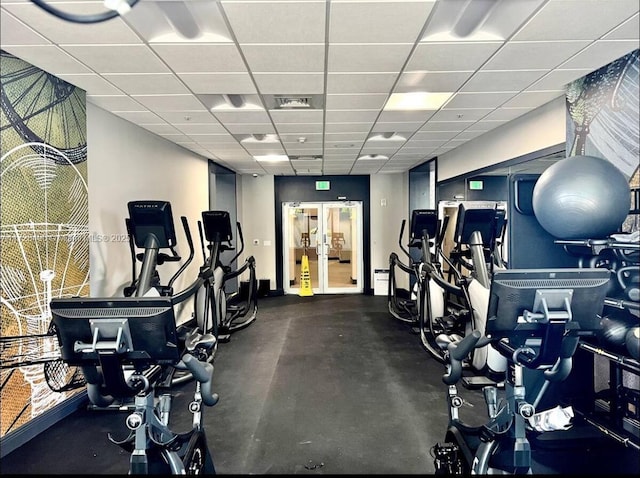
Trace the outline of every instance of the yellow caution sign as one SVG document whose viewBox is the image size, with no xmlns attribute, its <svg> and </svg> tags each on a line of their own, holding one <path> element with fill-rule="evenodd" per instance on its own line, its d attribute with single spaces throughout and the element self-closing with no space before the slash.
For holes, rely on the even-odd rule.
<svg viewBox="0 0 640 478">
<path fill-rule="evenodd" d="M 310 273 L 308 257 L 307 255 L 303 255 L 301 259 L 301 286 L 299 292 L 299 296 L 305 297 L 306 296 L 313 296 L 313 293 L 311 285 Z"/>
</svg>

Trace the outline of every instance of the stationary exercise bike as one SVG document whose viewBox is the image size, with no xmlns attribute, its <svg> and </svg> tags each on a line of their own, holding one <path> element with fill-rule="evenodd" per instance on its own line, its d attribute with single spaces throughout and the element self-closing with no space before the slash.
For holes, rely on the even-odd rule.
<svg viewBox="0 0 640 478">
<path fill-rule="evenodd" d="M 214 318 L 214 333 L 219 341 L 224 342 L 229 341 L 231 333 L 242 329 L 254 322 L 257 316 L 257 282 L 254 256 L 249 256 L 241 267 L 234 270 L 230 267 L 244 250 L 244 240 L 240 223 L 236 222 L 240 248 L 227 265 L 222 263 L 221 252 L 234 250 L 231 244 L 232 238 L 232 231 L 229 211 L 212 210 L 202 212 L 202 221 L 199 225 L 200 234 L 205 265 L 213 270 L 214 275 L 208 295 L 213 302 Z M 247 290 L 244 295 L 238 292 L 230 293 L 226 291 L 226 284 L 231 280 L 245 273 L 249 275 L 248 279 Z M 205 239 L 207 243 L 208 255 L 205 251 Z"/>
<path fill-rule="evenodd" d="M 449 423 L 444 440 L 433 447 L 432 452 L 437 473 L 458 474 L 527 474 L 532 472 L 532 449 L 530 443 L 531 434 L 565 430 L 571 427 L 572 408 L 559 406 L 540 412 L 536 408 L 552 383 L 561 382 L 569 376 L 572 368 L 572 359 L 581 337 L 593 335 L 600 329 L 600 318 L 610 273 L 601 269 L 530 269 L 496 271 L 492 279 L 485 336 L 478 329 L 458 341 L 452 341 L 450 336 L 439 336 L 440 347 L 446 351 L 448 361 L 443 380 L 448 387 L 447 395 Z M 456 385 L 462 376 L 462 361 L 474 348 L 488 343 L 507 359 L 509 368 L 505 384 L 504 397 L 499 400 L 497 386 L 488 386 L 483 388 L 489 419 L 486 424 L 478 427 L 469 426 L 459 417 L 459 410 L 464 401 L 457 391 Z"/>
<path fill-rule="evenodd" d="M 185 340 L 180 340 L 176 325 L 174 307 L 191 298 L 202 285 L 212 277 L 212 271 L 207 268 L 201 270 L 196 280 L 184 290 L 176 294 L 162 296 L 152 290 L 157 251 L 165 239 L 149 231 L 145 240 L 145 251 L 141 273 L 136 285 L 136 293 L 134 297 L 52 299 L 51 310 L 63 361 L 81 368 L 87 384 L 88 398 L 96 407 L 107 408 L 117 400 L 134 399 L 135 403 L 125 422 L 131 433 L 123 439 L 108 438 L 130 453 L 129 474 L 215 474 L 215 467 L 207 444 L 202 417 L 202 405 L 214 406 L 219 398 L 212 390 L 213 368 L 209 358 L 216 344 L 216 337 L 193 328 Z M 176 433 L 169 428 L 172 378 L 174 369 L 187 369 L 196 380 L 194 398 L 188 406 L 193 415 L 192 428 L 184 433 Z"/>
</svg>

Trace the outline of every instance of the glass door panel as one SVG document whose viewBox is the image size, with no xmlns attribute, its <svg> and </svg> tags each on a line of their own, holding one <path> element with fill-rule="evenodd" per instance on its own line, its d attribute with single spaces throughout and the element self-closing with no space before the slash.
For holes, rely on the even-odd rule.
<svg viewBox="0 0 640 478">
<path fill-rule="evenodd" d="M 363 289 L 361 248 L 362 234 L 362 202 L 343 202 L 322 203 L 283 203 L 284 240 L 285 248 L 283 252 L 283 274 L 285 294 L 295 294 L 300 293 L 303 256 L 307 257 L 311 288 L 314 294 L 339 293 L 362 293 Z"/>
</svg>

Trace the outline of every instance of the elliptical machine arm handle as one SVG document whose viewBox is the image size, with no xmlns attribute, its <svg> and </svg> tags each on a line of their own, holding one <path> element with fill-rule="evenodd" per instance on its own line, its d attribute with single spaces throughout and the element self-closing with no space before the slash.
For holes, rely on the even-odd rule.
<svg viewBox="0 0 640 478">
<path fill-rule="evenodd" d="M 230 261 L 229 260 L 229 265 L 231 265 L 239 256 L 243 251 L 244 249 L 244 241 L 243 237 L 242 228 L 240 222 L 236 222 L 238 235 L 238 238 L 240 242 L 240 247 L 238 251 Z"/>
<path fill-rule="evenodd" d="M 194 246 L 187 218 L 185 216 L 181 216 L 181 220 L 186 237 L 189 248 L 190 253 L 187 259 L 178 270 L 171 278 L 167 285 L 171 288 L 174 282 L 184 270 L 185 270 L 192 260 L 194 256 Z"/>
<path fill-rule="evenodd" d="M 452 385 L 458 382 L 462 375 L 462 362 L 476 346 L 481 337 L 480 331 L 475 330 L 470 334 L 465 336 L 463 339 L 458 342 L 452 342 L 447 347 L 449 362 L 446 373 L 442 377 L 444 383 L 448 385 Z"/>
<path fill-rule="evenodd" d="M 195 294 L 202 284 L 210 279 L 213 275 L 213 270 L 209 267 L 205 267 L 201 269 L 201 270 L 196 280 L 190 285 L 185 289 L 176 294 L 171 297 L 171 301 L 173 305 L 183 302 Z"/>
<path fill-rule="evenodd" d="M 398 243 L 401 250 L 411 259 L 411 255 L 408 250 L 404 248 L 402 244 L 402 240 L 406 223 L 406 219 L 403 219 L 401 224 L 401 228 Z"/>
</svg>

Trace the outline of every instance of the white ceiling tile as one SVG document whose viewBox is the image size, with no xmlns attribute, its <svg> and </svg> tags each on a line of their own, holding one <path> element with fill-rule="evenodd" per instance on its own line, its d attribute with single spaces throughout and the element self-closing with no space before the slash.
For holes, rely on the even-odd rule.
<svg viewBox="0 0 640 478">
<path fill-rule="evenodd" d="M 514 119 L 530 111 L 533 108 L 506 108 L 498 108 L 487 115 L 481 120 L 492 121 L 509 121 Z"/>
<path fill-rule="evenodd" d="M 379 123 L 410 122 L 420 122 L 424 123 L 436 113 L 436 110 L 419 110 L 417 111 L 382 111 L 378 120 Z"/>
<path fill-rule="evenodd" d="M 395 73 L 337 73 L 329 72 L 327 79 L 327 93 L 332 94 L 369 94 L 374 93 L 389 94 L 394 83 L 398 75 Z"/>
<path fill-rule="evenodd" d="M 174 134 L 181 133 L 177 129 L 167 123 L 163 124 L 146 124 L 142 123 L 138 125 L 150 131 L 160 135 L 165 134 Z"/>
<path fill-rule="evenodd" d="M 390 156 L 396 152 L 402 145 L 397 144 L 393 145 L 375 145 L 372 143 L 367 143 L 362 149 L 361 154 L 380 154 Z"/>
<path fill-rule="evenodd" d="M 259 3 L 223 3 L 223 8 L 239 43 L 309 43 L 324 42 L 325 36 L 325 1 L 319 2 L 293 2 L 283 3 L 279 2 Z"/>
<path fill-rule="evenodd" d="M 473 75 L 469 80 L 460 90 L 462 92 L 502 91 L 520 91 L 526 88 L 542 77 L 548 70 L 486 71 L 482 70 Z"/>
<path fill-rule="evenodd" d="M 154 44 L 150 46 L 174 72 L 178 74 L 182 73 L 199 72 L 215 73 L 234 72 L 246 72 L 246 68 L 236 46 L 232 44 Z"/>
<path fill-rule="evenodd" d="M 269 112 L 276 126 L 285 123 L 321 123 L 323 118 L 323 110 L 295 110 L 270 110 Z"/>
<path fill-rule="evenodd" d="M 458 120 L 460 121 L 440 122 L 430 122 L 424 125 L 421 129 L 421 131 L 425 131 L 458 132 L 462 131 L 474 123 L 473 121 L 468 121 Z"/>
<path fill-rule="evenodd" d="M 614 61 L 639 48 L 640 44 L 639 40 L 613 40 L 611 41 L 599 41 L 592 44 L 574 57 L 561 65 L 561 68 L 576 69 L 585 68 L 594 71 Z"/>
<path fill-rule="evenodd" d="M 333 141 L 346 141 L 351 140 L 361 142 L 365 141 L 368 135 L 369 128 L 366 132 L 354 133 L 355 132 L 341 133 L 325 133 L 324 137 L 326 141 L 330 142 Z"/>
<path fill-rule="evenodd" d="M 433 121 L 455 121 L 463 119 L 466 121 L 475 121 L 485 116 L 493 110 L 492 108 L 479 108 L 459 109 L 445 108 L 435 113 L 431 119 Z"/>
<path fill-rule="evenodd" d="M 157 115 L 172 124 L 186 124 L 190 123 L 199 124 L 215 124 L 219 125 L 219 123 L 209 111 L 190 111 L 186 110 L 184 111 L 158 111 Z"/>
<path fill-rule="evenodd" d="M 249 75 L 245 73 L 180 73 L 176 74 L 192 92 L 196 94 L 256 94 L 256 89 Z"/>
<path fill-rule="evenodd" d="M 417 131 L 424 123 L 424 121 L 403 122 L 399 122 L 377 121 L 373 127 L 371 132 L 385 132 L 392 131 L 413 132 Z"/>
<path fill-rule="evenodd" d="M 105 74 L 103 77 L 112 83 L 126 93 L 131 95 L 140 94 L 185 94 L 189 92 L 182 82 L 174 75 L 170 73 L 161 73 L 141 74 L 121 73 L 119 74 Z"/>
<path fill-rule="evenodd" d="M 616 0 L 616 8 L 608 8 L 602 0 L 556 0 L 548 3 L 511 39 L 517 41 L 550 40 L 595 40 L 619 25 L 638 11 L 638 0 Z"/>
<path fill-rule="evenodd" d="M 509 108 L 513 107 L 520 108 L 529 108 L 531 109 L 536 108 L 566 94 L 564 88 L 562 90 L 550 91 L 528 91 L 522 92 L 506 102 L 503 106 Z"/>
<path fill-rule="evenodd" d="M 272 134 L 276 132 L 271 122 L 253 123 L 233 123 L 225 122 L 224 124 L 231 134 L 252 134 L 257 133 Z M 321 123 L 319 126 L 322 127 Z"/>
<path fill-rule="evenodd" d="M 55 75 L 60 74 L 81 74 L 92 73 L 92 71 L 80 62 L 66 52 L 54 45 L 9 46 L 3 46 L 1 47 L 6 51 L 23 60 L 47 72 Z"/>
<path fill-rule="evenodd" d="M 322 155 L 323 151 L 322 145 L 310 148 L 304 148 L 286 147 L 287 154 L 291 156 L 295 156 L 318 155 Z"/>
<path fill-rule="evenodd" d="M 96 74 L 57 74 L 58 77 L 78 87 L 91 92 L 91 94 L 100 95 L 121 95 L 124 93 L 102 77 Z"/>
<path fill-rule="evenodd" d="M 407 71 L 425 70 L 430 71 L 463 71 L 476 70 L 492 55 L 504 44 L 502 42 L 465 43 L 459 42 L 457 43 L 420 43 L 416 48 L 406 67 Z"/>
<path fill-rule="evenodd" d="M 353 123 L 346 122 L 344 123 L 335 122 L 331 122 L 326 124 L 325 133 L 368 133 L 372 128 L 371 122 Z"/>
<path fill-rule="evenodd" d="M 214 134 L 226 132 L 221 125 L 212 123 L 172 123 L 177 129 L 183 133 L 188 135 L 201 134 Z M 222 135 L 220 136 L 227 137 L 226 135 Z"/>
<path fill-rule="evenodd" d="M 177 95 L 131 95 L 134 99 L 153 111 L 206 111 L 206 109 L 202 103 L 193 95 L 189 94 L 179 94 Z"/>
<path fill-rule="evenodd" d="M 610 40 L 632 40 L 638 38 L 638 33 L 640 30 L 640 14 L 636 13 L 633 17 L 628 20 L 618 27 L 616 28 L 606 35 L 603 36 L 603 39 Z"/>
<path fill-rule="evenodd" d="M 244 150 L 234 139 L 231 135 L 227 134 L 217 133 L 191 133 L 187 135 L 190 139 L 199 143 L 199 144 L 208 143 L 220 145 L 223 144 L 225 148 L 236 150 Z"/>
<path fill-rule="evenodd" d="M 120 45 L 116 47 L 112 45 L 64 45 L 63 47 L 68 53 L 99 73 L 161 73 L 169 71 L 167 67 L 159 60 L 147 46 L 141 45 Z"/>
<path fill-rule="evenodd" d="M 388 95 L 386 94 L 372 94 L 348 95 L 344 94 L 340 95 L 331 94 L 326 97 L 325 107 L 329 110 L 344 110 L 367 109 L 381 109 L 386 102 Z"/>
<path fill-rule="evenodd" d="M 457 131 L 421 131 L 416 132 L 414 136 L 411 139 L 411 141 L 447 141 L 451 139 L 457 135 Z"/>
<path fill-rule="evenodd" d="M 413 45 L 411 44 L 330 44 L 328 54 L 328 69 L 333 72 L 396 72 L 400 70 L 404 63 Z"/>
<path fill-rule="evenodd" d="M 166 122 L 153 112 L 147 111 L 117 111 L 119 112 L 114 112 L 114 114 L 135 124 L 142 124 L 140 123 L 149 124 L 165 124 Z M 176 136 L 182 136 L 181 134 Z"/>
<path fill-rule="evenodd" d="M 302 135 L 316 133 L 323 133 L 323 123 L 280 123 L 275 126 L 277 126 L 278 133 L 283 134 L 285 133 L 290 134 L 295 134 Z"/>
<path fill-rule="evenodd" d="M 120 17 L 113 18 L 108 21 L 88 24 L 81 24 L 59 19 L 40 8 L 31 2 L 27 3 L 11 4 L 3 2 L 2 6 L 18 18 L 52 42 L 59 44 L 143 44 L 140 39 L 126 24 Z M 69 2 L 59 5 L 60 9 L 69 14 L 83 15 L 101 13 L 105 12 L 105 8 L 102 2 L 78 2 Z"/>
<path fill-rule="evenodd" d="M 3 7 L 0 11 L 0 45 L 4 47 L 11 45 L 45 45 L 50 43 L 47 39 L 6 11 L 3 3 Z"/>
<path fill-rule="evenodd" d="M 120 111 L 147 111 L 148 109 L 130 97 L 125 95 L 114 95 L 110 96 L 92 95 L 87 95 L 87 101 L 111 112 Z"/>
<path fill-rule="evenodd" d="M 228 112 L 214 112 L 215 116 L 222 124 L 231 123 L 266 123 L 270 122 L 268 114 L 264 111 L 230 111 Z"/>
<path fill-rule="evenodd" d="M 293 134 L 281 133 L 280 138 L 283 143 L 294 143 L 292 142 L 298 143 L 301 145 L 305 145 L 311 143 L 322 143 L 322 134 L 316 133 L 303 135 L 305 142 L 301 143 L 297 140 L 302 136 L 297 134 Z"/>
<path fill-rule="evenodd" d="M 324 53 L 325 49 L 324 44 L 286 44 L 284 45 L 242 45 L 241 47 L 251 71 L 256 72 L 324 72 Z"/>
<path fill-rule="evenodd" d="M 332 3 L 330 13 L 329 42 L 334 43 L 414 43 L 433 7 L 436 2 L 396 1 L 381 2 L 354 2 Z"/>
<path fill-rule="evenodd" d="M 470 131 L 488 131 L 492 129 L 496 128 L 508 122 L 505 120 L 497 120 L 483 119 L 472 125 L 471 125 L 465 130 Z"/>
<path fill-rule="evenodd" d="M 515 96 L 516 92 L 491 92 L 479 93 L 457 93 L 445 106 L 450 109 L 463 108 L 494 108 L 498 107 L 508 100 Z"/>
<path fill-rule="evenodd" d="M 333 111 L 326 111 L 326 122 L 349 123 L 349 122 L 356 123 L 361 123 L 368 122 L 373 123 L 378 115 L 380 110 L 354 110 L 350 111 L 346 110 L 337 110 Z"/>
<path fill-rule="evenodd" d="M 586 69 L 566 69 L 558 69 L 552 70 L 547 74 L 528 88 L 528 89 L 533 91 L 556 90 L 562 89 L 564 90 L 567 84 L 590 73 L 592 70 L 588 68 Z"/>
<path fill-rule="evenodd" d="M 324 90 L 324 73 L 255 73 L 254 78 L 259 91 L 264 94 L 284 94 L 295 95 L 318 94 L 323 94 Z"/>
<path fill-rule="evenodd" d="M 507 44 L 492 58 L 482 67 L 487 70 L 515 70 L 548 69 L 552 69 L 560 65 L 566 60 L 588 45 L 590 41 L 541 41 L 539 42 L 511 42 Z"/>
<path fill-rule="evenodd" d="M 394 89 L 394 92 L 401 93 L 421 91 L 434 92 L 456 92 L 469 78 L 473 73 L 473 71 L 450 72 L 412 71 L 407 71 L 402 74 Z"/>
</svg>

